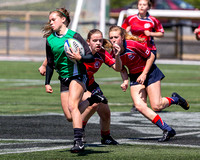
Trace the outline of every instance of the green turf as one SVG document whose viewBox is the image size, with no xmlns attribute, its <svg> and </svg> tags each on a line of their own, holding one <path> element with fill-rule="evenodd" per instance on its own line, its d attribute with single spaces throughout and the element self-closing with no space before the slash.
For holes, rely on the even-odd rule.
<svg viewBox="0 0 200 160">
<path fill-rule="evenodd" d="M 71 154 L 69 150 L 69 149 L 58 150 L 50 151 L 44 151 L 27 153 L 13 154 L 2 155 L 1 154 L 0 159 L 9 160 L 13 159 L 18 160 L 71 160 L 75 159 L 88 160 L 95 160 L 93 159 L 100 160 L 160 160 L 197 160 L 200 156 L 199 148 L 174 147 L 160 146 L 137 145 L 132 145 L 122 144 L 123 145 L 115 146 L 104 146 L 90 147 L 86 147 L 85 152 L 77 154 Z"/>
<path fill-rule="evenodd" d="M 1 77 L 0 86 L 0 103 L 1 105 L 0 110 L 0 114 L 31 114 L 38 113 L 51 112 L 62 113 L 61 105 L 60 100 L 59 85 L 59 81 L 57 79 L 57 73 L 55 72 L 52 80 L 58 84 L 52 84 L 54 92 L 53 94 L 49 94 L 45 92 L 44 83 L 44 77 L 41 76 L 37 70 L 41 63 L 42 62 L 1 62 L 0 65 L 1 68 L 0 73 Z M 200 99 L 199 95 L 200 85 L 200 66 L 192 65 L 158 65 L 163 72 L 166 76 L 162 81 L 162 96 L 170 96 L 173 91 L 176 91 L 186 98 L 191 105 L 190 112 L 200 112 Z M 122 82 L 119 73 L 108 67 L 103 65 L 95 77 L 97 81 L 100 85 L 105 95 L 108 99 L 110 104 L 111 111 L 130 111 L 131 106 L 132 102 L 130 95 L 129 88 L 126 92 L 122 92 L 120 85 Z M 175 105 L 165 110 L 170 111 L 185 111 L 180 107 Z M 116 103 L 122 103 L 125 105 L 116 105 Z M 107 78 L 113 78 L 114 76 L 114 80 L 110 80 Z"/>
<path fill-rule="evenodd" d="M 62 113 L 60 101 L 59 86 L 57 78 L 57 73 L 55 73 L 52 80 L 58 84 L 52 84 L 54 91 L 53 95 L 45 93 L 44 82 L 44 77 L 41 76 L 37 70 L 41 63 L 42 62 L 1 62 L 0 65 L 1 70 L 0 71 L 1 78 L 0 79 L 0 115 L 15 114 L 24 114 L 47 113 L 51 112 L 58 113 Z M 123 144 L 118 146 L 98 147 L 91 146 L 86 148 L 86 152 L 82 154 L 71 154 L 68 149 L 60 150 L 14 154 L 0 155 L 0 159 L 7 160 L 13 159 L 18 160 L 30 160 L 35 159 L 40 160 L 48 159 L 53 160 L 70 159 L 103 159 L 114 159 L 136 159 L 151 160 L 158 159 L 167 160 L 171 159 L 184 160 L 197 160 L 200 156 L 199 148 L 174 147 L 168 146 L 135 145 L 129 145 Z M 199 95 L 200 85 L 200 66 L 186 65 L 158 65 L 166 76 L 162 83 L 162 96 L 170 96 L 173 91 L 176 91 L 185 97 L 191 105 L 189 112 L 200 112 L 200 99 Z M 129 112 L 131 107 L 132 101 L 130 96 L 129 89 L 125 92 L 122 92 L 120 88 L 121 81 L 119 73 L 116 72 L 104 65 L 102 67 L 95 77 L 97 81 L 100 85 L 105 95 L 109 100 L 111 111 L 120 111 Z M 166 110 L 168 111 L 181 111 L 186 112 L 180 107 L 175 105 Z M 106 78 L 114 78 L 115 80 L 104 79 Z M 118 103 L 121 103 L 125 105 L 115 105 Z M 1 141 L 1 143 L 6 143 L 5 141 Z"/>
</svg>

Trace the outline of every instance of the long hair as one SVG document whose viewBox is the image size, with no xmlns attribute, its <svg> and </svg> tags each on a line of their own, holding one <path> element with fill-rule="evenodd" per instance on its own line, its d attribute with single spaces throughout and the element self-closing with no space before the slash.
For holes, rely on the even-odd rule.
<svg viewBox="0 0 200 160">
<path fill-rule="evenodd" d="M 70 21 L 70 16 L 68 11 L 64 8 L 59 8 L 55 10 L 50 12 L 49 15 L 54 12 L 58 14 L 58 16 L 62 17 L 60 18 L 65 17 L 66 19 L 67 20 L 63 23 L 67 26 L 65 27 L 68 27 L 71 20 Z M 53 29 L 51 28 L 50 21 L 49 21 L 43 26 L 42 30 L 44 39 L 45 38 L 46 38 L 52 34 L 53 33 Z"/>
</svg>

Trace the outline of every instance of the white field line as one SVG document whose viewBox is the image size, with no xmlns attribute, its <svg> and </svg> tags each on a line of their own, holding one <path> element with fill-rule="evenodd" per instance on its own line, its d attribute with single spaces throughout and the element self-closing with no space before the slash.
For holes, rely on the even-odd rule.
<svg viewBox="0 0 200 160">
<path fill-rule="evenodd" d="M 72 145 L 66 145 L 66 146 L 46 147 L 40 147 L 24 148 L 6 149 L 1 149 L 0 151 L 0 155 L 7 154 L 22 153 L 33 152 L 44 151 L 59 150 L 64 149 L 68 149 L 72 147 Z M 117 139 L 117 140 L 121 145 L 125 144 L 140 145 L 148 145 L 165 146 L 181 147 L 192 148 L 200 148 L 200 146 L 195 145 L 191 145 L 173 144 L 156 143 L 146 142 L 136 142 L 130 139 Z M 67 142 L 67 140 L 53 140 L 54 144 L 56 142 Z M 42 140 L 42 143 L 49 143 L 53 141 L 51 140 L 49 140 L 45 139 L 47 140 Z M 39 142 L 38 139 L 30 139 L 29 142 L 33 141 L 35 142 Z M 99 142 L 93 142 L 95 143 L 90 143 L 93 144 L 99 144 Z M 160 138 L 158 137 L 151 137 L 154 138 Z M 15 139 L 16 141 L 18 140 L 16 139 Z M 13 144 L 17 144 L 15 143 L 13 143 Z M 199 131 L 198 133 L 200 133 Z M 179 134 L 178 136 L 180 136 Z M 1 140 L 3 140 L 2 138 Z M 12 146 L 12 142 L 11 144 Z M 20 144 L 22 144 L 21 142 Z M 69 140 L 68 141 L 69 143 Z"/>
<path fill-rule="evenodd" d="M 0 141 L 14 141 L 14 143 L 9 143 L 11 142 L 5 143 L 0 143 L 0 146 L 4 146 L 16 144 L 24 144 L 43 143 L 61 143 L 59 142 L 67 143 L 72 142 L 72 140 L 66 139 L 0 139 Z M 4 154 L 21 153 L 30 152 L 43 151 L 47 151 L 54 150 L 71 148 L 73 146 L 71 145 L 62 146 L 64 145 L 60 146 L 49 147 L 37 147 L 27 148 L 1 149 L 0 151 L 0 155 Z M 194 145 L 188 144 L 190 145 L 174 144 L 159 143 L 143 142 L 137 142 L 131 139 L 117 139 L 118 142 L 123 145 L 124 144 L 143 145 L 147 145 L 166 146 L 181 147 L 196 148 L 200 148 L 200 146 L 198 145 Z M 199 135 L 200 133 L 200 131 L 193 131 L 195 132 L 190 131 L 189 132 L 181 133 L 177 134 L 176 137 L 188 136 L 195 135 Z M 28 116 L 36 116 L 55 115 L 64 116 L 63 114 L 55 113 L 47 113 L 45 114 L 35 114 L 29 115 Z M 178 113 L 173 113 L 175 114 L 171 117 L 175 117 L 175 119 L 181 116 L 183 115 L 180 115 L 185 113 L 179 112 L 181 113 L 176 112 Z M 124 112 L 114 112 L 112 115 L 114 119 L 114 117 L 122 114 Z M 194 119 L 190 116 L 194 115 L 191 112 L 190 114 L 186 114 L 184 115 L 188 115 L 187 119 Z M 148 137 L 150 136 L 146 137 L 139 137 L 142 138 L 158 138 L 161 136 L 156 136 Z M 92 118 L 98 121 L 98 120 L 95 115 Z M 197 129 L 196 123 L 193 123 L 194 127 Z M 135 117 L 136 118 L 139 120 L 140 115 L 139 115 Z M 91 144 L 99 144 L 99 142 L 95 142 Z M 196 113 L 194 114 L 197 116 L 200 114 Z M 118 121 L 122 121 L 119 119 L 117 122 L 118 125 L 119 123 Z M 114 124 L 115 121 L 110 122 Z M 93 121 L 92 121 L 88 123 L 93 123 Z M 134 118 L 134 117 L 131 116 L 131 118 Z M 10 116 L 14 116 L 16 115 L 12 115 Z M 23 116 L 23 115 L 21 115 L 19 116 Z M 171 112 L 170 115 L 172 114 Z M 27 116 L 27 115 L 24 115 L 25 116 Z"/>
<path fill-rule="evenodd" d="M 42 56 L 38 57 L 40 56 L 7 56 L 3 55 L 1 56 L 0 57 L 0 61 L 28 61 L 43 62 L 43 61 L 45 57 L 44 56 L 40 57 Z M 170 64 L 185 65 L 200 65 L 200 61 L 184 60 L 180 60 L 164 59 L 157 59 L 156 62 L 156 64 Z"/>
<path fill-rule="evenodd" d="M 0 79 L 0 82 L 4 82 L 9 83 L 5 85 L 8 86 L 15 86 L 15 87 L 19 86 L 23 86 L 40 85 L 44 85 L 44 80 L 40 80 L 26 79 Z M 186 87 L 199 87 L 200 85 L 200 83 L 180 83 L 176 82 L 178 83 L 161 83 L 162 86 L 169 86 Z M 121 80 L 121 78 L 119 77 L 110 77 L 108 78 L 96 78 L 96 81 L 100 84 L 105 84 L 106 82 L 119 81 L 120 81 L 120 82 L 114 84 L 121 84 Z M 51 84 L 59 84 L 59 80 L 53 80 L 52 79 Z"/>
</svg>

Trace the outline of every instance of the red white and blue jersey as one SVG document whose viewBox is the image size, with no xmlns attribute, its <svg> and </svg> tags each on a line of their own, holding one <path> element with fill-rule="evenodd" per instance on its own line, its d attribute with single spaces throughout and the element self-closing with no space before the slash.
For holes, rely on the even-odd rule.
<svg viewBox="0 0 200 160">
<path fill-rule="evenodd" d="M 129 74 L 134 74 L 142 72 L 144 70 L 146 63 L 146 59 L 150 56 L 151 52 L 147 47 L 136 41 L 131 40 L 127 40 L 124 42 L 124 46 L 125 50 L 124 52 L 120 54 L 120 58 L 122 62 L 122 65 L 127 67 L 129 71 Z M 112 55 L 113 55 L 112 51 L 111 54 Z"/>
<path fill-rule="evenodd" d="M 126 29 L 129 26 L 131 26 L 131 32 L 132 34 L 141 38 L 144 38 L 145 42 L 145 45 L 151 50 L 156 50 L 156 47 L 154 42 L 154 38 L 151 36 L 146 36 L 144 33 L 145 30 L 149 30 L 151 32 L 160 32 L 164 33 L 164 30 L 162 25 L 156 18 L 149 15 L 149 13 L 147 13 L 147 18 L 143 19 L 138 16 L 138 14 L 132 15 L 127 17 L 124 21 L 122 25 L 122 28 Z"/>
<path fill-rule="evenodd" d="M 104 63 L 110 67 L 115 64 L 115 59 L 113 58 L 112 57 L 109 53 L 102 48 L 100 48 L 102 49 L 98 52 L 94 54 L 94 60 L 95 58 L 94 62 L 90 63 L 84 63 L 84 64 L 86 67 L 87 72 L 89 81 L 89 85 L 87 86 L 90 86 L 94 81 L 94 76 L 93 76 L 99 69 L 103 63 Z"/>
</svg>

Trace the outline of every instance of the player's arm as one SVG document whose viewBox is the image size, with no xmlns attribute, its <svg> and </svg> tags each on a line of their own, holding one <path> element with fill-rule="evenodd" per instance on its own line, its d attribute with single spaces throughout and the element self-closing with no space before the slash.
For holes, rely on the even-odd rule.
<svg viewBox="0 0 200 160">
<path fill-rule="evenodd" d="M 45 76 L 46 74 L 46 69 L 47 63 L 47 59 L 46 57 L 42 64 L 38 69 L 38 70 L 42 76 Z"/>
<path fill-rule="evenodd" d="M 122 92 L 123 90 L 125 92 L 127 90 L 129 81 L 128 80 L 128 75 L 127 70 L 124 66 L 120 73 L 122 78 L 123 82 L 121 85 Z"/>
<path fill-rule="evenodd" d="M 149 57 L 147 59 L 145 67 L 143 71 L 139 77 L 138 77 L 136 81 L 141 84 L 144 84 L 144 82 L 146 79 L 148 73 L 151 67 L 154 62 L 155 58 L 155 55 L 151 52 Z"/>
<path fill-rule="evenodd" d="M 155 23 L 154 32 L 148 31 L 150 30 L 145 30 L 144 32 L 146 36 L 157 37 L 158 38 L 162 38 L 164 35 L 164 30 L 162 25 L 159 20 L 158 21 L 155 17 L 154 19 L 153 17 L 154 25 Z"/>
<path fill-rule="evenodd" d="M 150 32 L 149 30 L 145 30 L 144 32 L 146 36 L 157 37 L 158 38 L 162 38 L 164 36 L 164 32 Z"/>
<path fill-rule="evenodd" d="M 52 54 L 50 46 L 48 45 L 48 41 L 46 44 L 46 55 L 47 59 L 46 57 L 47 61 L 46 71 L 45 82 L 45 88 L 47 93 L 53 93 L 53 90 L 51 86 L 50 87 L 50 82 L 53 75 L 54 67 L 53 58 L 53 54 Z"/>
<path fill-rule="evenodd" d="M 117 71 L 120 72 L 122 69 L 122 63 L 120 57 L 120 53 L 121 49 L 119 45 L 115 44 L 113 44 L 113 54 L 115 57 L 115 63 L 112 68 Z"/>
</svg>

